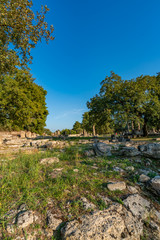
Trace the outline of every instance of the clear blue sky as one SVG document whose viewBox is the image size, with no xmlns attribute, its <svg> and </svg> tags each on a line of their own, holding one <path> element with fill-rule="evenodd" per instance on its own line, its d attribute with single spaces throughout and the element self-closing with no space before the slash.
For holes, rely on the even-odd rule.
<svg viewBox="0 0 160 240">
<path fill-rule="evenodd" d="M 47 16 L 47 22 L 55 27 L 54 34 L 55 40 L 47 44 L 40 42 L 32 52 L 34 59 L 31 66 L 33 75 L 36 79 L 36 83 L 44 87 L 48 93 L 46 98 L 49 114 L 47 121 L 47 127 L 53 131 L 57 129 L 72 128 L 73 124 L 76 120 L 81 121 L 82 113 L 87 110 L 86 103 L 89 99 L 99 92 L 100 83 L 111 70 L 126 79 L 130 79 L 142 74 L 147 74 L 154 75 L 160 71 L 160 0 L 68 0 L 35 0 L 35 8 L 41 4 L 45 4 L 51 9 Z"/>
</svg>

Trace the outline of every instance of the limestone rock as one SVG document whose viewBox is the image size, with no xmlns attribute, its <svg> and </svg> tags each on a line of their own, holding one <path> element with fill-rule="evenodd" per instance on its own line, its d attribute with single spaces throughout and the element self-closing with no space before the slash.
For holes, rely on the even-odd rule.
<svg viewBox="0 0 160 240">
<path fill-rule="evenodd" d="M 110 146 L 106 144 L 101 142 L 98 142 L 93 144 L 93 148 L 97 156 L 103 156 L 103 155 L 107 156 L 111 156 L 112 155 L 111 152 L 111 146 Z"/>
<path fill-rule="evenodd" d="M 62 222 L 62 221 L 59 217 L 58 219 L 56 214 L 51 214 L 53 213 L 49 212 L 47 214 L 47 223 L 48 227 L 52 229 L 52 230 L 56 230 L 60 225 Z"/>
<path fill-rule="evenodd" d="M 143 198 L 138 194 L 133 194 L 135 195 L 131 195 L 124 200 L 123 202 L 126 207 L 132 212 L 132 214 L 140 219 L 144 219 L 149 215 L 150 209 L 151 207 L 150 202 Z"/>
<path fill-rule="evenodd" d="M 124 182 L 111 182 L 113 183 L 108 183 L 107 186 L 110 191 L 120 190 L 121 191 L 126 189 L 126 183 Z"/>
<path fill-rule="evenodd" d="M 20 228 L 24 228 L 30 225 L 34 222 L 34 216 L 32 211 L 23 211 L 19 213 L 18 214 L 16 218 L 16 222 L 15 220 L 16 225 Z"/>
<path fill-rule="evenodd" d="M 147 144 L 138 146 L 139 151 L 144 155 L 144 156 L 153 158 L 158 159 L 160 159 L 160 144 L 156 143 L 151 143 Z"/>
<path fill-rule="evenodd" d="M 139 180 L 139 181 L 144 183 L 145 182 L 149 181 L 150 179 L 151 178 L 143 174 L 141 174 Z"/>
<path fill-rule="evenodd" d="M 151 180 L 150 185 L 158 194 L 160 197 L 160 176 L 157 176 L 155 177 Z"/>
<path fill-rule="evenodd" d="M 116 153 L 119 155 L 120 155 L 128 157 L 132 157 L 139 156 L 141 154 L 140 151 L 139 151 L 134 147 L 122 147 L 119 152 Z"/>
<path fill-rule="evenodd" d="M 75 220 L 72 221 L 67 223 L 65 227 L 61 230 L 63 240 L 116 240 L 114 239 L 120 240 L 125 238 L 125 240 L 140 240 L 140 235 L 142 234 L 143 226 L 141 222 L 136 221 L 135 217 L 131 216 L 133 215 L 125 209 L 119 204 L 114 204 L 116 205 L 112 205 L 107 209 L 103 211 L 97 211 L 93 213 L 91 214 L 93 215 L 85 215 L 80 218 L 79 221 Z"/>
<path fill-rule="evenodd" d="M 58 163 L 59 161 L 60 160 L 56 157 L 53 157 L 49 158 L 41 159 L 40 162 L 42 164 L 49 164 Z"/>
<path fill-rule="evenodd" d="M 25 137 L 28 138 L 32 138 L 32 133 L 29 131 L 25 133 Z"/>
<path fill-rule="evenodd" d="M 133 194 L 138 193 L 138 191 L 135 187 L 131 186 L 128 186 L 127 189 Z"/>
</svg>

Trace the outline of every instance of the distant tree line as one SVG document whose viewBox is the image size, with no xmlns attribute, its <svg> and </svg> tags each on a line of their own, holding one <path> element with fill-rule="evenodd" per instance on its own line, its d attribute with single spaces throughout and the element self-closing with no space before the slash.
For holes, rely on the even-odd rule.
<svg viewBox="0 0 160 240">
<path fill-rule="evenodd" d="M 8 0 L 6 1 L 1 1 L 0 6 L 0 79 L 0 130 L 25 130 L 38 133 L 42 133 L 44 129 L 46 118 L 48 113 L 45 101 L 45 97 L 47 93 L 43 88 L 35 83 L 28 66 L 32 62 L 31 49 L 35 47 L 38 42 L 44 39 L 47 41 L 54 39 L 51 35 L 53 31 L 53 26 L 49 28 L 47 23 L 45 20 L 45 16 L 49 9 L 45 6 L 42 6 L 41 10 L 35 14 L 32 9 L 33 5 L 32 0 Z"/>
<path fill-rule="evenodd" d="M 124 80 L 119 76 L 113 72 L 111 72 L 110 76 L 106 76 L 105 80 L 101 81 L 101 87 L 99 93 L 93 97 L 87 102 L 87 106 L 90 111 L 83 113 L 82 119 L 81 128 L 89 133 L 93 132 L 93 135 L 98 134 L 104 134 L 117 132 L 140 132 L 143 136 L 147 136 L 149 130 L 156 131 L 160 131 L 160 72 L 156 76 L 142 75 L 134 79 Z"/>
</svg>

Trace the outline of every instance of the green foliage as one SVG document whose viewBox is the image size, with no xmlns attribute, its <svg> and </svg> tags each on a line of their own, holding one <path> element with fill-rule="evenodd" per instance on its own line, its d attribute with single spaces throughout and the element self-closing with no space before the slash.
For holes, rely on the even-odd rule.
<svg viewBox="0 0 160 240">
<path fill-rule="evenodd" d="M 44 128 L 43 133 L 44 133 L 51 136 L 52 135 L 52 131 L 50 129 Z"/>
<path fill-rule="evenodd" d="M 45 22 L 45 15 L 49 10 L 46 6 L 42 6 L 40 11 L 35 14 L 32 9 L 33 5 L 32 0 L 0 0 L 0 13 L 1 11 L 0 18 L 0 75 L 5 73 L 12 72 L 16 66 L 25 66 L 31 62 L 32 58 L 30 53 L 32 48 L 34 48 L 36 44 L 44 38 L 48 42 L 49 39 L 54 39 L 51 35 L 53 31 L 53 26 L 51 26 L 49 30 L 46 20 Z"/>
<path fill-rule="evenodd" d="M 159 130 L 160 108 L 160 73 L 156 76 L 140 76 L 135 79 L 127 80 L 122 80 L 120 76 L 116 75 L 113 71 L 111 75 L 106 77 L 101 83 L 101 88 L 99 94 L 92 98 L 87 103 L 87 105 L 91 112 L 89 112 L 93 119 L 91 122 L 96 122 L 96 128 L 103 129 L 108 132 L 113 130 L 116 131 L 120 131 L 129 130 L 133 124 L 136 129 L 141 123 L 144 136 L 147 135 L 147 128 L 155 127 Z"/>
<path fill-rule="evenodd" d="M 19 70 L 17 69 L 14 74 L 10 75 L 4 75 L 3 80 L 0 80 L 0 90 L 1 88 L 0 95 L 0 128 L 6 130 L 26 130 L 39 133 L 43 133 L 43 129 L 45 125 L 46 118 L 48 114 L 45 101 L 46 91 L 41 87 L 36 84 L 30 74 L 27 70 Z"/>
<path fill-rule="evenodd" d="M 82 124 L 80 122 L 76 121 L 73 126 L 73 129 L 71 129 L 77 133 L 75 134 L 79 134 L 82 133 Z"/>
<path fill-rule="evenodd" d="M 35 47 L 37 43 L 44 39 L 48 42 L 52 38 L 53 26 L 49 28 L 47 23 L 45 20 L 45 15 L 49 10 L 46 6 L 42 6 L 40 11 L 35 14 L 32 9 L 33 5 L 32 0 L 0 0 L 0 73 L 0 128 L 4 130 L 27 130 L 39 133 L 43 133 L 43 130 L 48 112 L 46 108 L 45 100 L 46 92 L 43 88 L 34 83 L 34 81 L 29 71 L 28 64 L 30 64 L 32 59 L 31 53 L 31 49 Z"/>
<path fill-rule="evenodd" d="M 93 123 L 91 118 L 89 112 L 85 112 L 83 115 L 82 124 L 83 129 L 84 129 L 88 132 L 92 132 L 92 129 Z"/>
</svg>

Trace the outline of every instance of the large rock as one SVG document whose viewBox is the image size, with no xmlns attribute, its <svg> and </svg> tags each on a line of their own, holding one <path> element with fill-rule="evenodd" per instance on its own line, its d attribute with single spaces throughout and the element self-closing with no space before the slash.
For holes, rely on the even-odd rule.
<svg viewBox="0 0 160 240">
<path fill-rule="evenodd" d="M 34 222 L 34 216 L 32 212 L 33 211 L 23 211 L 21 212 L 17 215 L 16 222 L 15 222 L 17 226 L 17 227 L 21 228 L 25 228 L 30 225 Z"/>
<path fill-rule="evenodd" d="M 108 145 L 104 143 L 100 142 L 96 143 L 94 143 L 93 146 L 93 148 L 97 156 L 103 156 L 101 155 L 107 156 L 111 156 L 112 155 L 111 152 L 111 146 Z"/>
<path fill-rule="evenodd" d="M 53 212 L 48 211 L 47 216 L 47 223 L 48 227 L 52 229 L 53 230 L 59 229 L 58 228 L 62 222 L 62 220 L 61 219 L 56 216 L 58 215 L 51 213 Z"/>
<path fill-rule="evenodd" d="M 29 131 L 25 133 L 25 137 L 28 138 L 32 138 L 32 133 Z"/>
<path fill-rule="evenodd" d="M 160 159 L 160 144 L 156 143 L 151 143 L 147 144 L 138 146 L 139 151 L 143 154 L 141 155 L 143 155 L 147 157 L 155 158 L 156 159 Z"/>
<path fill-rule="evenodd" d="M 141 174 L 139 178 L 139 181 L 143 183 L 144 183 L 150 180 L 150 177 L 146 176 L 148 175 L 142 174 Z"/>
<path fill-rule="evenodd" d="M 141 154 L 140 151 L 139 151 L 134 147 L 123 147 L 116 153 L 119 155 L 125 156 L 128 157 L 132 157 L 139 156 Z"/>
<path fill-rule="evenodd" d="M 116 240 L 114 239 L 120 240 L 125 238 L 125 240 L 140 240 L 140 236 L 142 235 L 143 228 L 143 224 L 139 221 L 128 211 L 120 204 L 111 205 L 111 206 L 103 211 L 94 212 L 90 215 L 85 215 L 80 218 L 67 223 L 65 227 L 61 231 L 62 235 L 62 239 L 67 240 Z"/>
<path fill-rule="evenodd" d="M 126 189 L 126 183 L 124 182 L 111 182 L 113 183 L 108 183 L 107 186 L 110 191 L 120 190 L 121 191 Z"/>
<path fill-rule="evenodd" d="M 135 195 L 131 195 L 124 200 L 123 202 L 126 207 L 131 211 L 133 215 L 140 219 L 144 219 L 148 216 L 149 216 L 150 211 L 151 207 L 151 206 L 150 202 L 143 198 L 138 194 L 133 194 Z"/>
<path fill-rule="evenodd" d="M 153 191 L 155 191 L 160 197 L 160 176 L 158 176 L 154 177 L 150 182 L 150 185 Z"/>
</svg>

